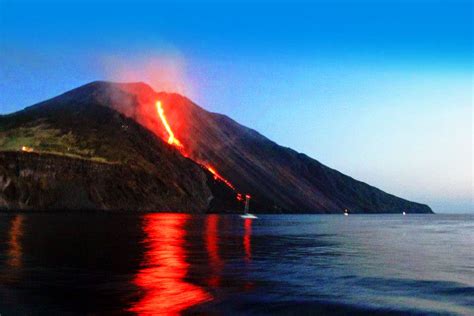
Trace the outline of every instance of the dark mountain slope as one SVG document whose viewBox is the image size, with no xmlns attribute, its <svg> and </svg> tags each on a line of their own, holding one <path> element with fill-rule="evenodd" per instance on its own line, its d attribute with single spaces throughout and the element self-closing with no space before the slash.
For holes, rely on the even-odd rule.
<svg viewBox="0 0 474 316">
<path fill-rule="evenodd" d="M 200 166 L 188 159 L 136 122 L 109 108 L 102 106 L 90 95 L 94 91 L 86 91 L 85 95 L 66 94 L 13 114 L 0 117 L 0 194 L 0 208 L 9 209 L 115 209 L 201 212 L 217 207 L 237 207 L 230 190 L 213 180 L 212 176 Z M 35 152 L 21 152 L 23 146 Z"/>
<path fill-rule="evenodd" d="M 386 193 L 374 187 L 354 179 L 326 166 L 303 154 L 298 153 L 291 149 L 280 146 L 256 132 L 241 125 L 223 115 L 207 112 L 187 99 L 176 94 L 158 94 L 159 98 L 163 100 L 171 125 L 177 127 L 179 140 L 187 147 L 191 149 L 190 157 L 211 162 L 219 167 L 221 173 L 229 179 L 242 191 L 249 192 L 269 208 L 287 210 L 331 212 L 342 212 L 346 207 L 353 212 L 375 213 L 382 212 L 399 212 L 404 211 L 426 213 L 432 212 L 428 206 L 408 201 Z"/>
</svg>

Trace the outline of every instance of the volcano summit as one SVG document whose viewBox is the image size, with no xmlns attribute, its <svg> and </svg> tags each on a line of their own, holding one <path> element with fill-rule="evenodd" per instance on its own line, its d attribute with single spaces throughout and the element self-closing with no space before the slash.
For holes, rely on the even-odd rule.
<svg viewBox="0 0 474 316">
<path fill-rule="evenodd" d="M 200 212 L 238 212 L 243 208 L 239 198 L 243 193 L 252 195 L 253 212 L 292 213 L 342 213 L 345 208 L 354 213 L 432 213 L 431 209 L 426 205 L 408 201 L 384 192 L 332 169 L 305 155 L 278 145 L 255 131 L 239 124 L 224 115 L 208 112 L 181 95 L 157 92 L 144 83 L 125 83 L 93 82 L 54 98 L 29 107 L 21 111 L 0 117 L 0 208 L 10 210 L 26 209 L 33 210 L 57 210 L 80 209 Z"/>
</svg>

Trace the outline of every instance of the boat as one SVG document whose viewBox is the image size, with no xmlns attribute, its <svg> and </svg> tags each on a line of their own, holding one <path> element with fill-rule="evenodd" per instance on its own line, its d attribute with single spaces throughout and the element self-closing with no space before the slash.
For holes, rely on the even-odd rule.
<svg viewBox="0 0 474 316">
<path fill-rule="evenodd" d="M 246 195 L 244 214 L 241 215 L 241 218 L 248 219 L 257 219 L 258 217 L 250 213 L 249 212 L 249 204 L 251 196 L 247 194 Z"/>
<path fill-rule="evenodd" d="M 349 213 L 348 209 L 345 209 L 344 211 L 344 215 L 347 216 L 349 215 Z"/>
<path fill-rule="evenodd" d="M 406 212 L 404 211 L 401 213 L 404 215 L 406 215 Z"/>
</svg>

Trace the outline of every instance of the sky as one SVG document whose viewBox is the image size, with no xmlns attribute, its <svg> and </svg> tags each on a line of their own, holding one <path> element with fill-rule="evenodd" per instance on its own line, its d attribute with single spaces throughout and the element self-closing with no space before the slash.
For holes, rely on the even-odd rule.
<svg viewBox="0 0 474 316">
<path fill-rule="evenodd" d="M 206 109 L 225 114 L 282 145 L 303 152 L 329 166 L 393 194 L 430 205 L 436 212 L 474 212 L 473 133 L 473 5 L 471 1 L 441 0 L 412 0 L 218 1 L 23 1 L 0 0 L 0 114 L 13 112 L 94 80 L 129 81 L 145 81 L 159 91 L 171 91 L 184 94 Z"/>
</svg>

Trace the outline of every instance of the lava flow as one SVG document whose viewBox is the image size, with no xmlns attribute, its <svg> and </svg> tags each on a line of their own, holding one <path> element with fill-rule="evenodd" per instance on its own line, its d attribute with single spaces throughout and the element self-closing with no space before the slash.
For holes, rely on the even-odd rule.
<svg viewBox="0 0 474 316">
<path fill-rule="evenodd" d="M 180 152 L 183 156 L 188 157 L 187 153 L 184 151 L 184 147 L 180 141 L 176 138 L 167 120 L 162 106 L 161 101 L 156 101 L 156 108 L 160 119 L 165 129 L 168 134 L 168 138 L 167 142 L 171 145 L 178 147 Z M 215 168 L 206 163 L 197 161 L 197 162 L 213 174 L 215 180 L 219 180 L 225 184 L 230 188 L 235 191 L 236 191 L 235 187 L 226 179 L 221 175 L 217 172 Z M 241 196 L 239 192 L 238 196 Z"/>
<path fill-rule="evenodd" d="M 164 111 L 162 107 L 161 101 L 157 101 L 156 104 L 157 111 L 161 121 L 167 132 L 169 136 L 168 141 L 169 144 L 174 145 L 179 147 L 183 147 L 179 140 L 175 137 L 173 132 L 170 127 L 165 116 Z"/>
<path fill-rule="evenodd" d="M 213 175 L 215 180 L 219 180 L 225 183 L 226 185 L 234 190 L 235 190 L 235 187 L 227 180 L 220 175 L 213 167 L 209 166 L 205 166 L 209 172 L 211 172 Z"/>
</svg>

